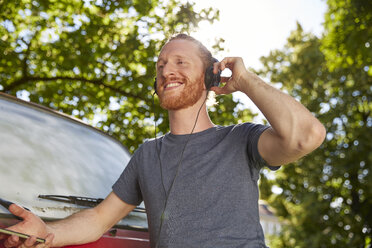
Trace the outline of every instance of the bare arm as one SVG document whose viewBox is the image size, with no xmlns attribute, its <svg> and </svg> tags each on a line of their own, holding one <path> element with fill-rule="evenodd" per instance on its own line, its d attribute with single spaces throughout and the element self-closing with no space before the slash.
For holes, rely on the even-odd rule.
<svg viewBox="0 0 372 248">
<path fill-rule="evenodd" d="M 227 84 L 221 88 L 211 88 L 218 94 L 228 94 L 237 91 L 243 92 L 251 99 L 264 115 L 272 126 L 268 129 L 260 136 L 258 144 L 259 153 L 268 164 L 275 166 L 293 162 L 314 150 L 322 143 L 325 137 L 325 128 L 303 105 L 290 96 L 280 91 L 269 85 L 262 80 L 254 73 L 247 71 L 241 58 L 225 58 L 220 62 L 215 64 L 215 72 L 219 69 L 223 70 L 228 67 L 232 72 L 232 77 L 227 80 Z"/>
<path fill-rule="evenodd" d="M 98 239 L 107 231 L 121 219 L 130 213 L 135 207 L 134 205 L 127 204 L 117 197 L 115 193 L 111 192 L 107 198 L 95 208 L 85 210 L 77 213 L 63 220 L 56 222 L 47 223 L 47 229 L 49 233 L 54 233 L 55 237 L 54 236 L 53 246 L 63 246 L 71 244 L 81 244 L 94 241 Z"/>
<path fill-rule="evenodd" d="M 112 192 L 111 192 L 106 199 L 94 208 L 81 211 L 62 220 L 53 222 L 45 223 L 39 218 L 31 213 L 15 205 L 10 206 L 10 211 L 24 219 L 21 223 L 11 227 L 9 229 L 34 235 L 41 237 L 46 237 L 47 241 L 47 247 L 57 247 L 74 244 L 80 244 L 92 242 L 101 237 L 106 231 L 131 212 L 136 206 L 125 203 Z M 19 240 L 17 236 L 10 236 L 5 243 L 6 247 L 11 247 L 20 244 Z M 25 241 L 25 245 L 30 246 L 35 243 L 34 237 L 32 237 Z"/>
</svg>

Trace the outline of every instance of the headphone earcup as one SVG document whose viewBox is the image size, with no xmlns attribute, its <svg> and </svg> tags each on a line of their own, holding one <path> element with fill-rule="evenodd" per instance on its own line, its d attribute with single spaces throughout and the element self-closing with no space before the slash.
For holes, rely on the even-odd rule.
<svg viewBox="0 0 372 248">
<path fill-rule="evenodd" d="M 216 75 L 215 73 L 214 75 L 213 70 L 214 69 L 213 64 L 207 68 L 205 72 L 205 76 L 204 80 L 206 89 L 208 90 L 212 87 L 214 86 L 218 87 L 220 83 L 221 79 L 221 75 L 220 77 L 221 72 L 219 69 Z M 212 58 L 213 63 L 218 62 L 218 60 L 214 58 Z"/>
</svg>

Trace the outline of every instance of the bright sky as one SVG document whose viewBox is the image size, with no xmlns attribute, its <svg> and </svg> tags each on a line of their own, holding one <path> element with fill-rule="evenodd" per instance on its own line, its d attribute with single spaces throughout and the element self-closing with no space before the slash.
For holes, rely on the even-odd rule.
<svg viewBox="0 0 372 248">
<path fill-rule="evenodd" d="M 283 47 L 290 32 L 296 28 L 296 21 L 298 21 L 306 32 L 311 32 L 320 37 L 323 30 L 322 24 L 327 7 L 325 0 L 219 0 L 195 0 L 197 8 L 213 7 L 220 10 L 220 20 L 211 25 L 207 22 L 200 23 L 198 33 L 192 33 L 193 36 L 199 40 L 210 49 L 215 42 L 216 37 L 225 39 L 224 48 L 226 50 L 219 54 L 215 54 L 216 59 L 221 59 L 227 56 L 237 56 L 242 57 L 246 66 L 257 69 L 261 67 L 259 57 L 268 55 L 271 50 L 275 49 L 279 49 Z M 255 111 L 257 111 L 252 105 L 246 96 L 234 93 L 234 97 L 238 97 L 247 105 Z"/>
</svg>

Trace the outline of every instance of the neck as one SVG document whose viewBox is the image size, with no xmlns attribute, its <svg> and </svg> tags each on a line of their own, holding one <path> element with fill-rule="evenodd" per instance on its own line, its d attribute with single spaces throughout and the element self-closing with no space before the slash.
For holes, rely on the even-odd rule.
<svg viewBox="0 0 372 248">
<path fill-rule="evenodd" d="M 205 99 L 203 96 L 197 103 L 190 107 L 184 109 L 173 111 L 169 111 L 169 120 L 171 133 L 176 135 L 189 134 L 192 132 L 195 133 L 203 131 L 214 126 L 214 125 L 210 119 L 207 110 Z M 198 112 L 200 108 L 199 117 Z M 196 124 L 195 124 L 196 118 L 197 120 Z M 193 131 L 194 124 L 195 126 Z"/>
</svg>

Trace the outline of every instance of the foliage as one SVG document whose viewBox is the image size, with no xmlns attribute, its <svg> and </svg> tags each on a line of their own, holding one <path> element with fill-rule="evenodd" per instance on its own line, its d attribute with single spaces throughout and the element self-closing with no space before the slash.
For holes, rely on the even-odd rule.
<svg viewBox="0 0 372 248">
<path fill-rule="evenodd" d="M 154 136 L 154 111 L 158 121 L 160 132 L 165 133 L 168 127 L 166 113 L 159 108 L 156 97 L 153 107 L 152 91 L 155 74 L 154 67 L 158 52 L 168 36 L 174 33 L 194 31 L 201 20 L 213 22 L 218 16 L 218 11 L 210 8 L 195 12 L 191 2 L 180 4 L 173 0 L 166 1 L 154 0 L 97 1 L 63 0 L 59 1 L 37 0 L 19 0 L 17 1 L 0 1 L 0 90 L 13 95 L 28 97 L 32 101 L 74 116 L 94 125 L 119 139 L 133 152 L 143 140 Z M 237 104 L 228 96 L 222 106 L 232 112 Z M 215 114 L 217 122 L 223 118 Z M 227 120 L 234 120 L 231 115 Z"/>
<path fill-rule="evenodd" d="M 263 68 L 260 73 L 275 82 L 281 83 L 283 89 L 300 101 L 324 124 L 327 130 L 327 138 L 321 147 L 296 163 L 284 166 L 277 172 L 274 181 L 267 170 L 263 173 L 261 183 L 261 197 L 267 200 L 285 224 L 280 236 L 272 241 L 271 247 L 371 247 L 372 219 L 372 135 L 372 83 L 371 66 L 372 52 L 370 45 L 372 41 L 372 5 L 366 1 L 342 1 L 330 0 L 328 13 L 326 14 L 325 35 L 320 39 L 310 34 L 304 33 L 300 25 L 292 32 L 284 49 L 272 51 L 269 56 L 262 58 Z M 281 188 L 281 193 L 272 193 L 273 186 Z"/>
<path fill-rule="evenodd" d="M 322 42 L 323 52 L 326 56 L 327 64 L 330 69 L 334 70 L 339 67 L 346 69 L 348 68 L 361 69 L 372 64 L 372 39 L 371 35 L 372 31 L 372 2 L 365 0 L 348 0 L 344 1 L 332 0 L 328 0 L 329 10 L 325 17 L 325 24 L 326 34 Z M 372 77 L 372 68 L 370 67 L 364 69 L 369 70 L 368 74 Z"/>
</svg>

